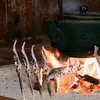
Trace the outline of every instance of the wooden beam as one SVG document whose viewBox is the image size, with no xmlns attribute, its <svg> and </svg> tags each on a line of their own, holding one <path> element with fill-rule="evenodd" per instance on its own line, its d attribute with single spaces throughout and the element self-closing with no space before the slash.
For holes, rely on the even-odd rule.
<svg viewBox="0 0 100 100">
<path fill-rule="evenodd" d="M 9 97 L 0 96 L 0 100 L 16 100 L 18 99 L 8 98 Z"/>
</svg>

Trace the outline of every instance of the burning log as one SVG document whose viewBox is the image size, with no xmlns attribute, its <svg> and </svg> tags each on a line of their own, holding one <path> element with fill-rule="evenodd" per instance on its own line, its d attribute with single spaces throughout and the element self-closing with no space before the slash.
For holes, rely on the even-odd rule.
<svg viewBox="0 0 100 100">
<path fill-rule="evenodd" d="M 49 81 L 54 78 L 57 77 L 59 77 L 63 75 L 71 74 L 72 72 L 70 68 L 66 66 L 62 67 L 56 68 L 51 69 L 48 75 L 47 74 L 48 80 Z"/>
<path fill-rule="evenodd" d="M 56 77 L 59 77 L 65 74 L 66 74 L 68 73 L 63 73 L 64 69 L 66 69 L 66 67 L 61 67 L 57 68 L 54 68 L 51 70 L 50 71 L 48 75 L 47 74 L 48 80 L 49 82 L 50 80 L 51 79 L 52 79 Z"/>
<path fill-rule="evenodd" d="M 50 80 L 51 79 L 52 79 L 56 77 L 59 77 L 63 75 L 72 74 L 78 74 L 79 69 L 81 69 L 80 66 L 62 66 L 64 67 L 60 67 L 54 68 L 50 70 L 48 76 L 47 74 L 48 80 L 49 82 Z M 77 70 L 73 70 L 74 67 L 77 67 Z"/>
<path fill-rule="evenodd" d="M 50 79 L 52 79 L 56 77 L 59 77 L 63 75 L 67 75 L 68 73 L 66 71 L 66 74 L 64 70 L 66 70 L 66 67 L 60 67 L 58 68 L 53 68 L 47 76 L 48 77 L 48 81 L 50 81 Z M 95 85 L 98 85 L 99 84 L 99 80 L 93 77 L 88 75 L 84 75 L 84 76 L 76 74 L 76 76 L 80 77 L 82 80 L 92 83 Z"/>
<path fill-rule="evenodd" d="M 25 98 L 23 86 L 20 72 L 21 72 L 21 69 L 22 65 L 20 59 L 19 61 L 19 57 L 16 50 L 16 42 L 18 41 L 15 41 L 13 46 L 14 58 L 15 63 L 16 67 L 17 76 L 18 76 L 21 90 L 23 100 L 25 100 Z"/>
<path fill-rule="evenodd" d="M 50 81 L 50 79 L 54 79 L 56 77 L 62 77 L 60 76 L 70 74 L 70 70 L 69 73 L 66 71 L 66 65 L 65 67 L 53 68 L 49 73 L 47 76 L 48 77 L 48 81 Z M 100 83 L 99 80 L 91 76 L 87 75 L 81 76 L 83 75 L 78 75 L 76 72 L 76 76 L 81 78 L 82 80 L 95 84 L 93 85 L 98 85 Z"/>
<path fill-rule="evenodd" d="M 98 85 L 100 82 L 99 80 L 93 77 L 88 75 L 83 75 L 85 76 L 78 75 L 82 80 L 92 83 L 95 85 Z"/>
<path fill-rule="evenodd" d="M 24 41 L 22 48 L 23 60 L 26 68 L 24 69 L 26 69 L 26 73 L 28 78 L 30 89 L 32 94 L 33 100 L 35 100 L 34 91 L 33 93 L 33 88 L 30 76 L 29 75 L 30 65 L 26 54 L 24 49 L 25 43 Z"/>
</svg>

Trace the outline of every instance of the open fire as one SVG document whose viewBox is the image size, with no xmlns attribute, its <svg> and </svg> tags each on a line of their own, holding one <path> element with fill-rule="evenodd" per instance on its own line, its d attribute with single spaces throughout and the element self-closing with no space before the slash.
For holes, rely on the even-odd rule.
<svg viewBox="0 0 100 100">
<path fill-rule="evenodd" d="M 71 57 L 66 60 L 66 62 L 62 62 L 57 59 L 58 58 L 54 56 L 56 55 L 50 51 L 46 50 L 45 48 L 43 49 L 46 56 L 47 62 L 51 69 L 51 70 L 55 70 L 53 69 L 57 70 L 57 68 L 61 68 L 65 67 L 65 69 L 63 69 L 61 73 L 63 73 L 62 75 L 58 75 L 54 77 L 53 77 L 57 85 L 56 92 L 63 93 L 68 93 L 70 89 L 71 90 L 76 91 L 80 93 L 91 93 L 96 90 L 99 90 L 100 88 L 99 82 L 100 78 L 100 68 L 99 63 L 97 59 L 98 55 L 97 54 L 97 48 L 95 45 L 95 53 L 93 53 L 97 56 L 93 58 L 73 58 Z M 55 72 L 53 73 L 53 71 L 51 72 L 54 74 L 55 74 Z M 57 54 L 59 55 L 58 52 Z M 52 78 L 51 75 L 50 77 Z"/>
<path fill-rule="evenodd" d="M 43 60 L 41 65 L 39 65 L 36 59 L 33 49 L 34 45 L 32 47 L 31 52 L 32 58 L 32 62 L 30 66 L 30 64 L 27 56 L 24 49 L 25 43 L 25 42 L 23 43 L 22 48 L 23 59 L 24 65 L 23 65 L 22 65 L 16 50 L 16 42 L 17 42 L 16 40 L 13 46 L 14 58 L 14 59 L 16 67 L 16 71 L 18 76 L 21 90 L 22 94 L 23 100 L 25 100 L 23 84 L 21 77 L 21 70 L 22 66 L 26 67 L 25 68 L 26 73 L 28 78 L 29 84 L 30 89 L 33 97 L 33 100 L 35 100 L 35 98 L 34 93 L 33 88 L 34 90 L 32 80 L 30 76 L 32 72 L 32 69 L 38 84 L 39 91 L 41 96 L 41 99 L 43 100 L 42 91 L 45 79 L 46 81 L 47 87 L 51 100 L 52 100 L 52 94 L 51 92 L 53 84 L 54 86 L 54 92 L 63 93 L 68 93 L 71 89 L 71 91 L 75 91 L 81 93 L 92 93 L 93 91 L 100 90 L 100 59 L 98 53 L 98 49 L 100 49 L 96 46 L 94 46 L 94 57 L 92 58 L 76 58 L 70 57 L 65 60 L 67 61 L 62 61 L 58 59 L 60 55 L 58 52 L 54 53 L 48 50 L 43 47 L 42 48 L 41 52 Z M 53 83 L 50 82 L 52 81 Z"/>
</svg>

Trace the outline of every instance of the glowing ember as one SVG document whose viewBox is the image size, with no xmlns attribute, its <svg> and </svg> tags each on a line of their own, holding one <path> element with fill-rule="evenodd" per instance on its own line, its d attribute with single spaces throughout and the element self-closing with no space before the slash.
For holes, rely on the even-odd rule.
<svg viewBox="0 0 100 100">
<path fill-rule="evenodd" d="M 71 90 L 76 91 L 82 93 L 90 93 L 94 90 L 99 90 L 100 88 L 99 82 L 100 78 L 100 68 L 99 63 L 98 63 L 96 58 L 73 58 L 71 57 L 66 60 L 66 62 L 62 62 L 57 59 L 57 57 L 55 57 L 55 54 L 49 51 L 44 48 L 44 50 L 43 48 L 47 61 L 47 62 L 51 69 L 56 68 L 64 67 L 65 65 L 66 69 L 65 68 L 64 73 L 68 73 L 67 74 L 60 76 L 58 76 L 54 77 L 54 79 L 56 83 L 57 86 L 56 91 L 60 93 L 68 93 L 70 89 Z M 57 55 L 59 55 L 58 53 L 57 51 Z M 97 83 L 94 82 L 96 81 Z"/>
</svg>

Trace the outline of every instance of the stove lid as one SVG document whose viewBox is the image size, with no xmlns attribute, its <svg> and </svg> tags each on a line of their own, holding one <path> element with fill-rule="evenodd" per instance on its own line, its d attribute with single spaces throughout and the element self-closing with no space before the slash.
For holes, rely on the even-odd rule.
<svg viewBox="0 0 100 100">
<path fill-rule="evenodd" d="M 63 16 L 62 20 L 88 20 L 86 21 L 91 20 L 100 20 L 100 13 L 92 12 L 83 13 L 79 12 L 75 12 L 71 13 L 64 13 Z M 59 20 L 59 15 L 58 18 Z"/>
</svg>

